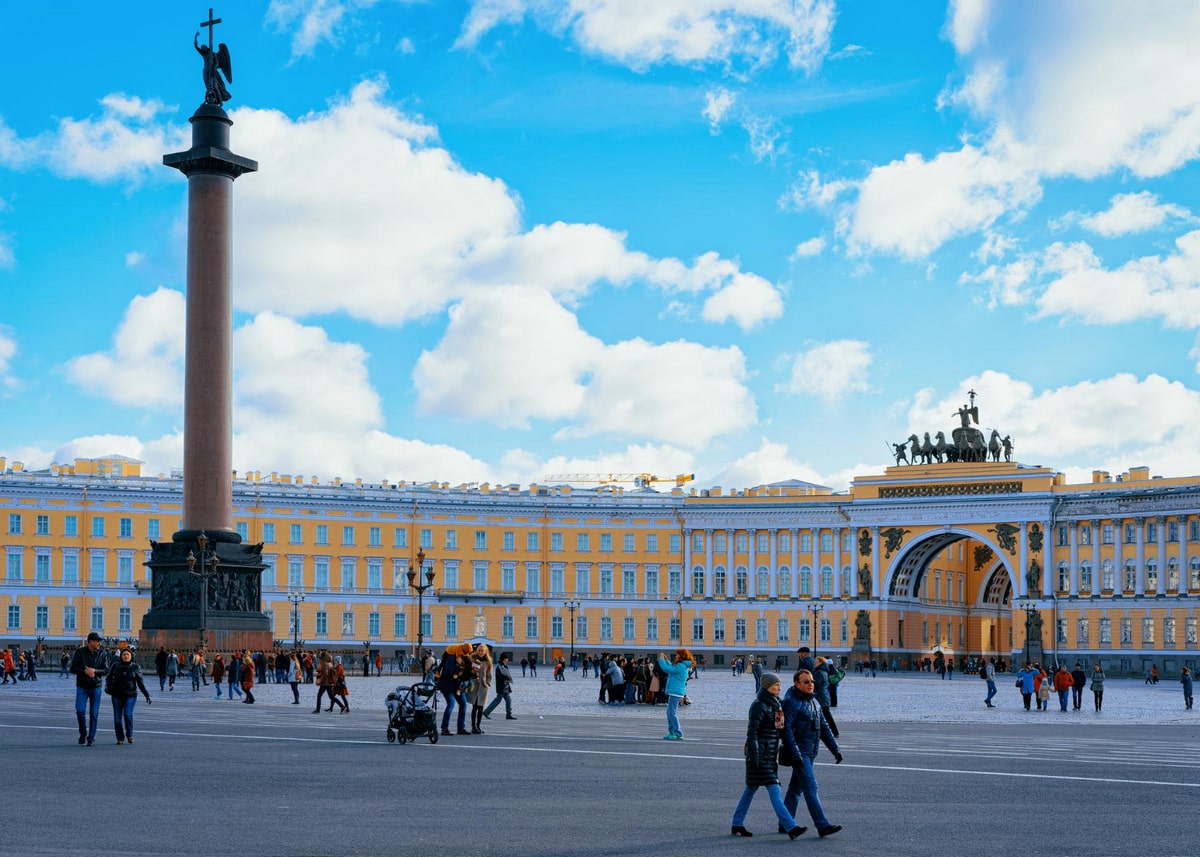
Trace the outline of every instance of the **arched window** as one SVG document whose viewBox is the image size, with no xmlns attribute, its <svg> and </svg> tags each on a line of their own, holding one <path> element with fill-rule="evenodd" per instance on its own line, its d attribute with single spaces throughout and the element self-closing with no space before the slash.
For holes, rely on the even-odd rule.
<svg viewBox="0 0 1200 857">
<path fill-rule="evenodd" d="M 792 576 L 790 570 L 786 567 L 782 567 L 778 573 L 778 594 L 782 597 L 790 597 L 791 593 L 791 588 Z"/>
<path fill-rule="evenodd" d="M 841 583 L 842 597 L 849 598 L 853 596 L 854 574 L 851 565 L 846 565 L 842 567 L 841 578 Z"/>
<path fill-rule="evenodd" d="M 723 566 L 717 566 L 714 570 L 714 595 L 717 597 L 723 597 L 726 593 L 726 573 Z"/>
<path fill-rule="evenodd" d="M 1057 592 L 1061 592 L 1068 591 L 1070 586 L 1070 568 L 1068 563 L 1064 561 L 1059 563 L 1057 570 Z"/>
<path fill-rule="evenodd" d="M 703 566 L 695 565 L 692 571 L 693 578 L 692 585 L 692 597 L 706 597 L 706 587 L 705 572 Z"/>
<path fill-rule="evenodd" d="M 799 595 L 802 597 L 810 597 L 812 594 L 812 574 L 811 569 L 807 566 L 802 566 L 799 572 Z"/>
<path fill-rule="evenodd" d="M 748 573 L 745 567 L 737 567 L 735 574 L 736 595 L 741 597 L 748 596 Z"/>
<path fill-rule="evenodd" d="M 768 597 L 770 593 L 770 586 L 769 571 L 766 566 L 760 566 L 756 573 L 756 593 L 758 597 Z"/>
<path fill-rule="evenodd" d="M 834 593 L 833 588 L 833 571 L 831 567 L 827 566 L 823 566 L 820 573 L 821 577 L 821 594 L 825 597 L 832 597 Z"/>
</svg>

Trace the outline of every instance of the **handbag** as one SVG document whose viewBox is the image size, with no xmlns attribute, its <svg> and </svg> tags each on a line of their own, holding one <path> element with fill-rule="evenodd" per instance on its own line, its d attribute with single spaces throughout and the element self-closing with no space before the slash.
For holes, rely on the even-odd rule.
<svg viewBox="0 0 1200 857">
<path fill-rule="evenodd" d="M 795 765 L 795 761 L 786 742 L 781 741 L 779 746 L 778 763 L 781 766 L 791 767 Z"/>
<path fill-rule="evenodd" d="M 1023 683 L 1021 679 L 1018 678 L 1015 683 L 1015 687 L 1020 688 L 1021 688 Z"/>
</svg>

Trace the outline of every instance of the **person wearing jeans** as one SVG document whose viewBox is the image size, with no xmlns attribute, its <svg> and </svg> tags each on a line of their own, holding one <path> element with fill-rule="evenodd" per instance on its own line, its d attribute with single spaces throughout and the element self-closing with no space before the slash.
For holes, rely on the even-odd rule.
<svg viewBox="0 0 1200 857">
<path fill-rule="evenodd" d="M 100 648 L 101 636 L 96 632 L 89 632 L 85 645 L 76 649 L 71 661 L 70 672 L 76 676 L 75 710 L 79 729 L 78 744 L 90 746 L 94 744 L 101 700 L 103 680 L 109 669 L 108 655 Z"/>
<path fill-rule="evenodd" d="M 800 794 L 803 793 L 808 811 L 816 827 L 818 835 L 823 838 L 838 832 L 842 826 L 832 824 L 826 815 L 819 798 L 814 766 L 820 743 L 824 743 L 839 764 L 844 760 L 834 736 L 824 717 L 820 706 L 813 696 L 814 682 L 812 674 L 806 670 L 798 670 L 793 676 L 793 685 L 784 699 L 785 728 L 783 734 L 784 758 L 791 761 L 793 771 L 784 800 L 785 808 L 794 817 Z"/>
<path fill-rule="evenodd" d="M 133 724 L 133 715 L 139 689 L 144 696 L 147 705 L 151 705 L 151 699 L 143 680 L 139 666 L 133 662 L 131 649 L 127 648 L 121 651 L 119 660 L 110 673 L 109 681 L 111 698 L 114 715 L 114 726 L 118 745 L 134 743 Z"/>
<path fill-rule="evenodd" d="M 495 668 L 495 683 L 496 693 L 495 697 L 483 711 L 483 717 L 490 719 L 491 712 L 503 701 L 506 708 L 506 719 L 517 719 L 512 713 L 511 697 L 512 685 L 512 676 L 508 666 L 509 656 L 504 653 Z"/>
<path fill-rule="evenodd" d="M 668 663 L 665 654 L 660 652 L 657 659 L 659 668 L 666 675 L 667 715 L 668 733 L 664 736 L 664 740 L 682 740 L 683 734 L 678 718 L 678 707 L 686 692 L 686 682 L 695 661 L 689 650 L 681 648 L 676 650 Z"/>
<path fill-rule="evenodd" d="M 991 701 L 997 693 L 997 687 L 995 681 L 995 675 L 994 658 L 992 662 L 984 662 L 980 668 L 982 676 L 986 682 L 987 690 L 987 694 L 985 698 L 985 705 L 990 708 L 996 707 Z"/>
<path fill-rule="evenodd" d="M 744 745 L 745 765 L 745 787 L 733 814 L 730 835 L 749 837 L 754 835 L 745 827 L 745 821 L 754 796 L 760 786 L 766 788 L 781 831 L 786 832 L 791 840 L 803 834 L 807 828 L 796 825 L 793 816 L 785 807 L 778 778 L 778 758 L 781 735 L 784 731 L 785 717 L 780 701 L 781 683 L 777 675 L 765 672 L 760 682 L 760 690 L 748 712 L 747 737 Z"/>
</svg>

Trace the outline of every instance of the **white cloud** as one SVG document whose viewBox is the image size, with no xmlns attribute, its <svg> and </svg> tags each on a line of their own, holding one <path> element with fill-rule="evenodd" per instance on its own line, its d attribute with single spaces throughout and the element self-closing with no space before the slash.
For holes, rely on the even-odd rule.
<svg viewBox="0 0 1200 857">
<path fill-rule="evenodd" d="M 1191 219 L 1190 211 L 1178 205 L 1159 203 L 1157 196 L 1150 192 L 1145 191 L 1137 193 L 1117 194 L 1111 198 L 1109 210 L 1080 218 L 1080 226 L 1108 238 L 1131 233 L 1148 231 L 1160 227 L 1168 218 Z"/>
<path fill-rule="evenodd" d="M 137 251 L 131 251 L 126 254 L 125 259 L 125 263 L 127 267 L 136 267 L 144 262 L 146 257 L 144 253 Z"/>
<path fill-rule="evenodd" d="M 854 340 L 840 340 L 814 345 L 796 356 L 793 361 L 789 381 L 779 389 L 789 393 L 814 395 L 827 401 L 834 401 L 856 392 L 866 392 L 869 388 L 867 374 L 873 360 L 866 342 Z"/>
<path fill-rule="evenodd" d="M 292 43 L 293 58 L 313 55 L 318 44 L 327 43 L 333 48 L 339 47 L 343 39 L 361 24 L 358 12 L 375 6 L 381 0 L 272 0 L 265 15 L 266 21 L 279 32 L 293 30 Z M 403 0 L 403 2 L 422 2 L 425 0 Z"/>
<path fill-rule="evenodd" d="M 1200 229 L 1176 239 L 1176 253 L 1161 257 L 1150 256 L 1132 260 L 1113 270 L 1105 268 L 1091 247 L 1085 243 L 1053 244 L 1043 254 L 1041 273 L 1052 278 L 1037 299 L 1038 317 L 1061 315 L 1093 324 L 1113 324 L 1144 318 L 1160 317 L 1166 325 L 1179 328 L 1200 328 Z"/>
<path fill-rule="evenodd" d="M 11 360 L 17 352 L 17 341 L 9 335 L 4 327 L 0 325 L 0 395 L 8 395 L 15 391 L 18 385 L 18 381 L 12 374 Z"/>
<path fill-rule="evenodd" d="M 84 355 L 70 360 L 66 367 L 69 380 L 92 395 L 129 405 L 152 408 L 163 407 L 177 408 L 182 401 L 182 369 L 185 301 L 180 292 L 160 287 L 153 294 L 134 297 L 113 338 L 112 352 Z"/>
<path fill-rule="evenodd" d="M 742 121 L 743 127 L 748 133 L 751 152 L 757 161 L 769 160 L 774 162 L 776 155 L 787 150 L 785 146 L 780 146 L 779 141 L 785 131 L 774 117 L 747 114 Z"/>
<path fill-rule="evenodd" d="M 711 134 L 715 135 L 719 133 L 721 124 L 735 103 L 737 98 L 736 94 L 723 87 L 718 87 L 705 93 L 705 105 L 702 114 L 709 123 Z"/>
<path fill-rule="evenodd" d="M 1052 463 L 1056 466 L 1099 467 L 1116 473 L 1132 465 L 1145 464 L 1162 473 L 1200 472 L 1200 393 L 1180 383 L 1152 374 L 1140 379 L 1128 373 L 1037 392 L 1031 384 L 991 370 L 964 380 L 952 394 L 935 400 L 933 390 L 920 390 L 909 412 L 909 431 L 948 431 L 956 426 L 952 413 L 968 401 L 967 390 L 977 391 L 981 426 L 987 435 L 992 427 L 1014 439 L 1014 460 L 1027 464 Z"/>
<path fill-rule="evenodd" d="M 520 23 L 527 15 L 552 33 L 568 35 L 586 51 L 638 70 L 661 64 L 740 63 L 755 67 L 772 63 L 782 47 L 791 66 L 811 73 L 818 68 L 827 53 L 836 12 L 832 0 L 656 0 L 652 4 L 638 0 L 473 0 L 457 45 L 472 48 L 490 29 Z"/>
<path fill-rule="evenodd" d="M 987 285 L 989 309 L 995 309 L 999 306 L 1018 306 L 1028 303 L 1032 298 L 1031 281 L 1036 271 L 1036 262 L 1033 258 L 1025 257 L 1004 265 L 989 265 L 980 273 L 972 275 L 964 274 L 960 276 L 960 282 L 965 283 L 973 282 Z"/>
<path fill-rule="evenodd" d="M 561 438 L 599 435 L 641 437 L 698 448 L 715 437 L 754 423 L 757 408 L 745 383 L 744 357 L 737 348 L 719 349 L 683 342 L 655 345 L 638 339 L 607 345 L 580 329 L 576 317 L 539 290 L 510 286 L 475 295 L 453 308 L 444 338 L 433 350 L 422 353 L 413 374 L 420 411 L 493 422 L 502 426 L 526 427 L 533 419 L 566 423 L 557 434 Z"/>
<path fill-rule="evenodd" d="M 857 198 L 842 229 L 850 252 L 890 252 L 912 260 L 925 257 L 953 237 L 990 227 L 1007 211 L 1029 207 L 1042 197 L 1036 176 L 1021 165 L 1021 159 L 1010 150 L 997 154 L 966 144 L 959 151 L 945 152 L 928 161 L 912 152 L 903 159 L 872 169 L 861 184 Z"/>
<path fill-rule="evenodd" d="M 704 302 L 702 317 L 706 320 L 716 322 L 732 320 L 746 332 L 770 320 L 780 318 L 783 313 L 783 301 L 780 292 L 774 285 L 762 278 L 752 274 L 737 273 L 728 282 Z"/>
<path fill-rule="evenodd" d="M 825 248 L 826 243 L 824 237 L 815 237 L 806 240 L 798 244 L 792 254 L 792 259 L 805 258 L 819 256 Z"/>
<path fill-rule="evenodd" d="M 181 127 L 153 124 L 163 112 L 173 109 L 156 102 L 117 94 L 100 99 L 102 110 L 99 116 L 79 120 L 71 118 L 60 119 L 57 128 L 28 139 L 20 139 L 0 121 L 0 165 L 17 170 L 44 168 L 61 177 L 80 178 L 101 183 L 118 181 L 137 182 L 152 176 L 166 177 L 162 167 L 163 152 L 187 149 L 189 145 L 187 131 Z"/>
</svg>

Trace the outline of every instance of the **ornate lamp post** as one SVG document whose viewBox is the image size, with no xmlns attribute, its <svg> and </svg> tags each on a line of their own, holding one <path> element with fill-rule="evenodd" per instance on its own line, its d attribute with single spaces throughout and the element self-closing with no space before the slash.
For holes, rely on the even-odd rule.
<svg viewBox="0 0 1200 857">
<path fill-rule="evenodd" d="M 292 620 L 294 636 L 294 651 L 299 654 L 300 646 L 299 636 L 300 624 L 300 613 L 299 606 L 305 599 L 304 591 L 296 590 L 294 591 L 289 591 L 287 597 L 292 605 Z"/>
<path fill-rule="evenodd" d="M 1038 615 L 1039 611 L 1035 601 L 1028 599 L 1018 599 L 1017 606 L 1025 612 L 1026 616 L 1025 631 L 1025 652 L 1026 656 L 1025 660 L 1027 663 L 1031 661 L 1031 628 L 1033 625 L 1034 616 Z"/>
<path fill-rule="evenodd" d="M 425 568 L 425 562 L 426 556 L 422 547 L 417 554 L 417 565 L 415 569 L 410 559 L 406 575 L 409 587 L 417 591 L 418 601 L 418 624 L 417 631 L 418 635 L 416 655 L 421 666 L 422 680 L 425 678 L 423 660 L 423 593 L 433 586 L 435 574 L 433 567 Z M 417 583 L 423 570 L 426 583 Z"/>
<path fill-rule="evenodd" d="M 569 600 L 563 604 L 570 613 L 571 639 L 570 658 L 573 665 L 575 656 L 575 611 L 581 608 L 581 602 L 577 600 Z"/>
<path fill-rule="evenodd" d="M 206 634 L 208 594 L 208 580 L 216 574 L 219 561 L 215 551 L 208 548 L 209 540 L 205 533 L 201 532 L 197 538 L 197 545 L 200 551 L 199 559 L 190 549 L 186 558 L 188 569 L 190 574 L 200 579 L 201 583 L 199 645 L 202 650 L 206 648 Z"/>
<path fill-rule="evenodd" d="M 812 652 L 814 659 L 817 653 L 818 631 L 818 618 L 823 611 L 824 606 L 816 602 L 810 602 L 806 608 L 812 616 L 811 621 Z"/>
</svg>

